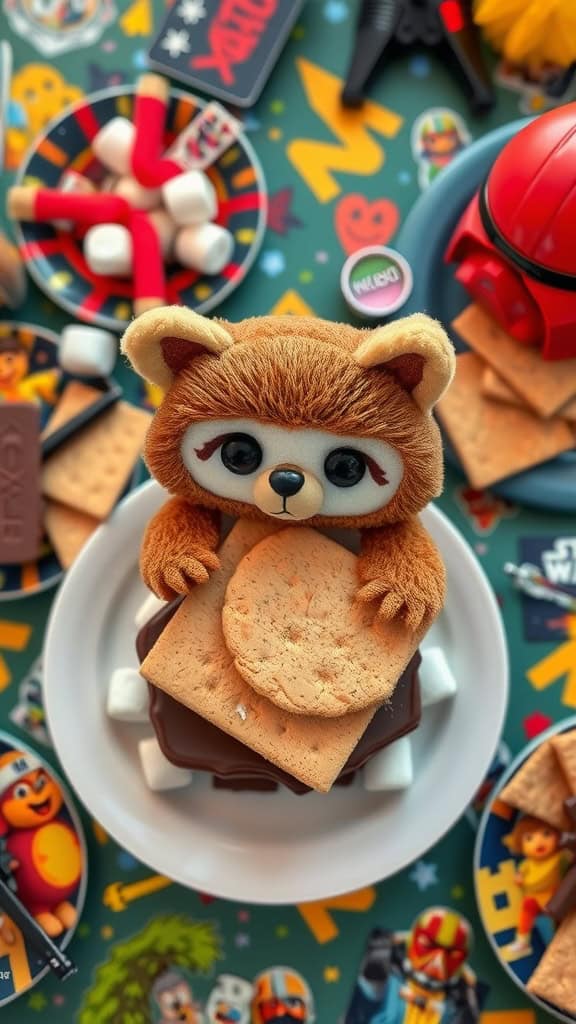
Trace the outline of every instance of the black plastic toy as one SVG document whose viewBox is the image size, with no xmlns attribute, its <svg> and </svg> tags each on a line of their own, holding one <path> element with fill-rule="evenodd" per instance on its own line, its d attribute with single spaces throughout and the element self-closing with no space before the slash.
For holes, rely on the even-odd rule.
<svg viewBox="0 0 576 1024">
<path fill-rule="evenodd" d="M 420 45 L 440 50 L 442 56 L 452 64 L 460 75 L 468 93 L 471 107 L 474 112 L 485 112 L 494 105 L 495 95 L 489 75 L 484 63 L 475 26 L 472 20 L 470 6 L 467 0 L 362 0 L 357 26 L 355 44 L 342 98 L 344 105 L 353 107 L 361 105 L 369 77 L 378 65 L 394 50 Z"/>
</svg>

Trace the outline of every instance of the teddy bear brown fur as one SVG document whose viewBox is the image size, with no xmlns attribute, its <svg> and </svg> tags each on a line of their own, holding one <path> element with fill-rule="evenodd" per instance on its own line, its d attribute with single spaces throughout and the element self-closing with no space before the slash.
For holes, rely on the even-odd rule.
<svg viewBox="0 0 576 1024">
<path fill-rule="evenodd" d="M 416 516 L 441 491 L 443 476 L 441 438 L 431 409 L 447 386 L 454 371 L 454 350 L 439 324 L 419 314 L 370 331 L 307 317 L 259 317 L 235 324 L 204 318 L 181 306 L 149 310 L 131 324 L 123 337 L 123 350 L 137 371 L 166 393 L 149 430 L 144 454 L 151 473 L 173 496 L 149 524 L 142 546 L 141 565 L 144 581 L 159 596 L 168 600 L 207 580 L 217 568 L 222 513 L 238 518 L 265 519 L 271 514 L 289 518 L 291 506 L 299 511 L 297 521 L 316 528 L 344 527 L 361 531 L 358 600 L 375 602 L 378 613 L 388 619 L 399 616 L 415 631 L 437 616 L 445 596 L 445 572 L 437 550 Z M 382 441 L 401 459 L 402 477 L 392 498 L 387 496 L 386 473 L 377 473 L 370 464 L 372 494 L 382 484 L 382 504 L 367 511 L 324 514 L 321 495 L 331 489 L 319 472 L 300 475 L 306 479 L 300 497 L 282 498 L 284 515 L 270 510 L 268 495 L 256 500 L 277 465 L 299 475 L 301 466 L 293 458 L 265 466 L 256 489 L 243 500 L 214 491 L 196 480 L 183 458 L 185 434 L 194 425 L 230 421 L 283 428 L 279 438 L 301 430 L 303 440 L 330 435 L 357 439 L 360 446 Z M 194 452 L 209 465 L 220 436 Z"/>
</svg>

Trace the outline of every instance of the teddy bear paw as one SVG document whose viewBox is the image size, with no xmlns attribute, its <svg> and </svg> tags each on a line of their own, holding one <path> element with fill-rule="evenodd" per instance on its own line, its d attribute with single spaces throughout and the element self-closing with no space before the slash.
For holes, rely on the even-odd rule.
<svg viewBox="0 0 576 1024">
<path fill-rule="evenodd" d="M 169 558 L 161 563 L 156 563 L 142 566 L 142 573 L 145 583 L 156 595 L 164 600 L 169 601 L 180 595 L 185 595 L 189 593 L 198 585 L 209 581 L 210 571 L 216 571 L 220 566 L 219 560 L 215 553 L 207 549 L 197 549 L 194 554 L 189 553 L 183 556 Z"/>
<path fill-rule="evenodd" d="M 416 632 L 429 625 L 438 612 L 438 607 L 434 600 L 427 600 L 423 594 L 415 589 L 401 587 L 383 578 L 379 578 L 371 581 L 363 586 L 357 596 L 359 600 L 365 603 L 378 602 L 377 618 L 385 622 L 400 618 L 411 632 Z"/>
</svg>

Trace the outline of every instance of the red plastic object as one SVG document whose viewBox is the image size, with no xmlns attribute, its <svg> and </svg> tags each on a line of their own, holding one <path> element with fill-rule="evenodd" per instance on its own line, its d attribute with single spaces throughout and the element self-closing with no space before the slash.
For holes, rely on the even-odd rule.
<svg viewBox="0 0 576 1024">
<path fill-rule="evenodd" d="M 148 188 L 160 187 L 183 171 L 180 165 L 174 161 L 161 157 L 164 150 L 164 130 L 167 104 L 157 97 L 138 94 L 136 98 L 134 122 L 136 130 L 135 141 L 131 159 L 132 170 L 139 183 Z"/>
<path fill-rule="evenodd" d="M 159 237 L 151 221 L 144 211 L 133 210 L 130 224 L 133 252 L 134 309 L 137 314 L 147 308 L 150 301 L 159 306 L 166 303 L 165 265 Z"/>
<path fill-rule="evenodd" d="M 131 206 L 121 197 L 103 193 L 87 194 L 68 193 L 53 189 L 40 188 L 35 195 L 34 204 L 34 220 L 38 222 L 51 221 L 58 219 L 66 219 L 87 226 L 111 222 L 128 225 L 131 215 Z"/>
<path fill-rule="evenodd" d="M 456 276 L 473 298 L 486 309 L 508 333 L 522 343 L 541 346 L 543 359 L 554 360 L 576 357 L 576 246 L 574 242 L 574 227 L 576 223 L 576 102 L 551 111 L 532 121 L 507 144 L 497 158 L 485 182 L 467 207 L 447 247 L 446 260 L 458 264 Z"/>
</svg>

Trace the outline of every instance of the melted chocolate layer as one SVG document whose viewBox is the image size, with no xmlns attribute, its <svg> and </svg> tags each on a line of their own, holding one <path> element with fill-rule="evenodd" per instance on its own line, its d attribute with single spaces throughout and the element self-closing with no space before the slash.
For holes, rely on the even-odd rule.
<svg viewBox="0 0 576 1024">
<path fill-rule="evenodd" d="M 159 689 L 150 684 L 150 718 L 163 753 L 173 763 L 179 766 L 213 774 L 218 787 L 239 790 L 273 790 L 280 783 L 299 795 L 309 792 L 309 788 Z M 422 659 L 417 651 L 402 675 L 389 702 L 378 710 L 339 776 L 336 783 L 345 785 L 352 781 L 354 774 L 377 752 L 417 727 L 422 715 L 417 671 Z M 179 599 L 157 613 L 139 632 L 136 643 L 138 656 L 142 663 L 183 599 Z"/>
</svg>

